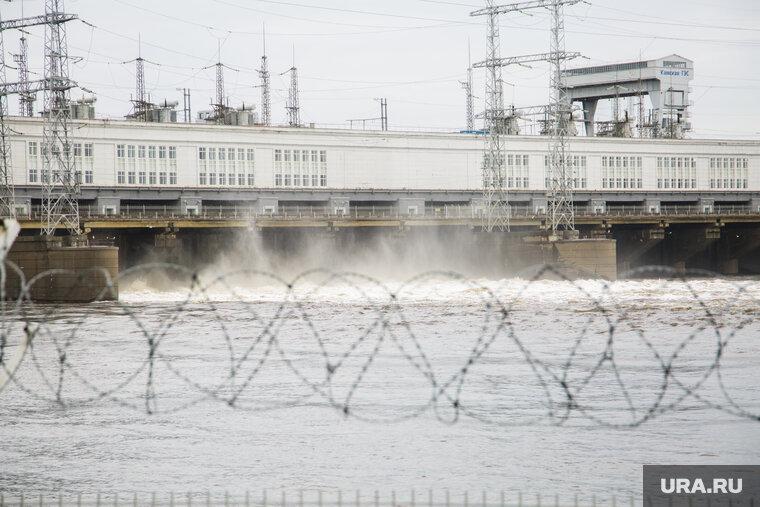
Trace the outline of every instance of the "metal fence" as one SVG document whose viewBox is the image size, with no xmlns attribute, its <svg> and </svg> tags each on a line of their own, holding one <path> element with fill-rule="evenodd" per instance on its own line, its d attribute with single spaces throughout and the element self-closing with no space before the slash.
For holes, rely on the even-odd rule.
<svg viewBox="0 0 760 507">
<path fill-rule="evenodd" d="M 633 495 L 611 495 L 601 496 L 593 495 L 563 494 L 543 495 L 539 493 L 526 494 L 518 490 L 504 490 L 496 492 L 481 491 L 473 494 L 468 491 L 433 490 L 417 491 L 413 490 L 384 492 L 374 491 L 269 490 L 248 490 L 240 493 L 220 492 L 149 492 L 77 494 L 63 494 L 41 493 L 32 495 L 6 496 L 0 493 L 0 507 L 42 507 L 46 506 L 107 507 L 136 507 L 141 506 L 160 507 L 202 507 L 206 506 L 245 507 L 606 507 L 635 507 L 636 501 Z"/>
</svg>

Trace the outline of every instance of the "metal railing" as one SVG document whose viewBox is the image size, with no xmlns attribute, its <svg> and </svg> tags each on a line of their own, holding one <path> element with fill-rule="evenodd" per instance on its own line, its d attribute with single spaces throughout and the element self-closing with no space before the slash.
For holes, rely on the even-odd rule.
<svg viewBox="0 0 760 507">
<path fill-rule="evenodd" d="M 80 216 L 84 219 L 145 219 L 194 218 L 210 220 L 254 220 L 262 218 L 291 219 L 406 219 L 433 219 L 462 220 L 482 219 L 484 211 L 482 207 L 466 204 L 440 205 L 440 206 L 428 205 L 422 210 L 411 212 L 394 205 L 360 206 L 351 206 L 346 209 L 336 208 L 323 205 L 282 205 L 273 210 L 262 210 L 259 206 L 247 205 L 228 205 L 204 204 L 201 209 L 184 212 L 180 205 L 141 205 L 123 204 L 116 213 L 105 213 L 93 206 L 88 205 L 80 206 Z M 715 205 L 707 209 L 692 205 L 662 205 L 657 211 L 650 211 L 639 205 L 608 206 L 602 209 L 592 206 L 574 206 L 575 215 L 579 217 L 600 216 L 613 216 L 620 217 L 712 215 L 716 216 L 760 214 L 747 205 Z M 511 208 L 512 218 L 544 218 L 545 213 L 530 206 L 513 205 Z M 30 215 L 18 218 L 39 219 L 41 211 L 40 206 L 34 206 Z"/>
</svg>

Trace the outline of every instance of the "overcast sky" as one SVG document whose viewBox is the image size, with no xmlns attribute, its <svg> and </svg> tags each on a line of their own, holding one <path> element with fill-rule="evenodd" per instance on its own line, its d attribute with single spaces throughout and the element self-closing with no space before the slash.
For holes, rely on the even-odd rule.
<svg viewBox="0 0 760 507">
<path fill-rule="evenodd" d="M 266 47 L 272 79 L 272 121 L 285 124 L 288 75 L 279 75 L 295 63 L 299 73 L 302 122 L 326 126 L 348 127 L 348 120 L 379 117 L 379 97 L 387 98 L 390 129 L 462 129 L 465 125 L 465 93 L 459 82 L 466 77 L 469 41 L 473 63 L 484 59 L 486 36 L 485 18 L 472 18 L 470 12 L 486 4 L 475 0 L 388 0 L 381 2 L 329 0 L 65 0 L 65 9 L 83 20 L 67 23 L 70 56 L 78 58 L 71 68 L 71 78 L 97 95 L 97 116 L 119 118 L 129 113 L 135 88 L 135 65 L 127 62 L 138 56 L 138 38 L 146 64 L 146 87 L 153 99 L 182 100 L 177 88 L 191 88 L 193 114 L 207 108 L 215 93 L 215 65 L 221 45 L 221 61 L 229 67 L 225 71 L 226 94 L 232 105 L 260 104 L 258 69 L 263 48 L 262 26 L 266 26 Z M 569 67 L 657 58 L 674 53 L 694 61 L 692 137 L 760 139 L 760 100 L 760 3 L 755 0 L 640 0 L 633 2 L 594 0 L 566 8 L 566 50 L 581 52 L 587 59 L 570 62 Z M 549 51 L 549 12 L 535 10 L 501 16 L 502 57 Z M 526 106 L 548 103 L 548 64 L 537 64 L 529 68 L 511 67 L 504 70 L 506 103 Z M 31 78 L 38 78 L 42 70 L 43 28 L 29 29 Z M 484 70 L 475 70 L 476 112 L 484 108 Z M 4 32 L 6 59 L 12 66 L 12 54 L 17 52 L 18 31 Z M 22 1 L 0 5 L 2 19 L 21 17 Z M 44 0 L 24 0 L 24 15 L 41 14 L 44 9 Z M 8 81 L 16 81 L 15 70 L 9 70 Z M 17 109 L 17 98 L 11 97 L 11 111 Z M 83 95 L 81 90 L 74 90 L 73 98 Z"/>
</svg>

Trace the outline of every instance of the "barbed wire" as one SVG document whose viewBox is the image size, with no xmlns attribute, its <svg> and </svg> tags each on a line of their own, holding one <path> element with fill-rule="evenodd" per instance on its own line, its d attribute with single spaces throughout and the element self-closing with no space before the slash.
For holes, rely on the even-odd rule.
<svg viewBox="0 0 760 507">
<path fill-rule="evenodd" d="M 236 409 L 256 411 L 327 405 L 350 417 L 366 421 L 397 422 L 431 413 L 443 423 L 454 424 L 463 416 L 487 423 L 507 426 L 543 423 L 562 425 L 574 419 L 609 427 L 636 427 L 666 413 L 701 407 L 760 422 L 760 400 L 752 397 L 755 389 L 732 394 L 725 368 L 728 346 L 748 333 L 757 335 L 757 280 L 721 279 L 734 292 L 718 299 L 698 287 L 701 277 L 718 277 L 714 273 L 654 267 L 632 270 L 628 278 L 649 278 L 641 300 L 618 294 L 616 282 L 587 281 L 592 274 L 558 264 L 536 266 L 501 284 L 475 280 L 450 271 L 433 271 L 417 275 L 394 287 L 368 275 L 319 269 L 306 271 L 288 280 L 270 272 L 248 269 L 230 271 L 196 270 L 170 263 L 145 264 L 127 269 L 113 279 L 106 270 L 77 271 L 51 270 L 26 280 L 22 271 L 9 261 L 2 270 L 3 296 L 0 342 L 0 404 L 8 395 L 10 386 L 41 402 L 72 408 L 107 402 L 151 414 L 180 412 L 210 400 Z M 176 297 L 167 302 L 117 298 L 119 284 L 144 278 L 167 281 Z M 55 280 L 73 293 L 90 292 L 94 301 L 86 304 L 56 304 L 35 302 L 35 291 Z M 756 339 L 748 360 L 737 366 L 743 386 L 759 378 L 743 371 L 754 366 L 758 350 Z M 672 309 L 687 308 L 686 320 L 673 323 L 667 332 L 657 328 Z M 658 307 L 658 299 L 678 292 L 681 307 Z M 551 294 L 557 287 L 541 285 L 546 278 L 561 282 L 573 295 Z M 253 293 L 241 294 L 241 281 L 256 289 Z M 323 291 L 337 287 L 341 292 L 324 295 Z M 535 294 L 542 294 L 544 303 L 535 303 Z"/>
</svg>

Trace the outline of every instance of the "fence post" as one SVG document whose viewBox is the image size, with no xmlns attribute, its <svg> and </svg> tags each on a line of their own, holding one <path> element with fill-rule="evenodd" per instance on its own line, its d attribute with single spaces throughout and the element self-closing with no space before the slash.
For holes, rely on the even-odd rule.
<svg viewBox="0 0 760 507">
<path fill-rule="evenodd" d="M 468 495 L 468 491 L 465 491 L 464 494 L 464 507 L 468 507 L 469 503 Z"/>
<path fill-rule="evenodd" d="M 379 491 L 377 490 L 375 490 L 375 507 L 379 507 Z"/>
<path fill-rule="evenodd" d="M 411 507 L 415 507 L 416 500 L 416 496 L 415 491 L 413 488 L 411 491 Z"/>
</svg>

